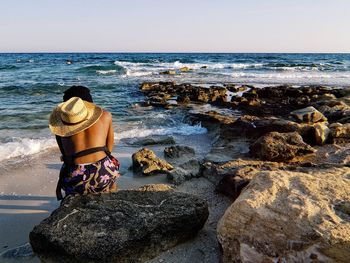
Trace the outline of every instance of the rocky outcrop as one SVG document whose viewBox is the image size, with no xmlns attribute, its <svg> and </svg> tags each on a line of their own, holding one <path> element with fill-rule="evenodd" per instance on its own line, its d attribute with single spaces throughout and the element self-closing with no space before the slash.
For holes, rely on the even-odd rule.
<svg viewBox="0 0 350 263">
<path fill-rule="evenodd" d="M 287 262 L 291 263 L 304 262 L 336 262 L 343 263 L 348 262 L 350 255 L 350 199 L 349 195 L 350 183 L 349 178 L 350 168 L 332 168 L 324 169 L 300 168 L 299 171 L 268 171 L 257 173 L 248 186 L 225 213 L 218 225 L 218 237 L 223 249 L 223 262 L 232 263 L 236 262 L 245 263 L 255 262 L 259 263 L 266 262 Z"/>
<path fill-rule="evenodd" d="M 167 174 L 167 177 L 170 182 L 176 185 L 179 185 L 188 180 L 199 177 L 200 175 L 200 168 L 201 170 L 200 164 L 198 161 L 193 159 L 186 162 L 177 167 L 172 171 Z"/>
<path fill-rule="evenodd" d="M 195 155 L 195 150 L 192 148 L 188 146 L 185 146 L 178 145 L 174 146 L 166 147 L 164 150 L 164 155 L 166 158 L 170 158 L 170 159 L 183 157 L 185 156 L 190 157 Z"/>
<path fill-rule="evenodd" d="M 308 123 L 312 123 L 323 122 L 327 121 L 327 119 L 322 113 L 317 110 L 312 106 L 310 106 L 305 108 L 293 111 L 290 114 L 295 120 L 301 123 L 305 122 Z"/>
<path fill-rule="evenodd" d="M 202 228 L 208 217 L 208 207 L 207 202 L 193 195 L 171 191 L 149 191 L 124 190 L 111 194 L 78 196 L 65 199 L 59 208 L 32 230 L 30 234 L 30 242 L 33 249 L 42 260 L 50 262 L 142 262 L 155 256 L 162 251 L 166 250 L 196 235 L 198 231 Z"/>
<path fill-rule="evenodd" d="M 258 158 L 262 160 L 274 161 L 279 162 L 284 162 L 289 161 L 296 157 L 315 152 L 314 148 L 304 142 L 302 138 L 297 132 L 289 133 L 285 133 L 271 132 L 259 138 L 256 142 L 251 145 L 250 150 L 251 155 Z"/>
<path fill-rule="evenodd" d="M 146 148 L 143 148 L 137 152 L 132 155 L 132 169 L 136 172 L 142 172 L 142 174 L 147 175 L 151 175 L 161 173 L 165 173 L 172 170 L 173 166 L 167 162 L 157 157 L 153 151 Z"/>
</svg>

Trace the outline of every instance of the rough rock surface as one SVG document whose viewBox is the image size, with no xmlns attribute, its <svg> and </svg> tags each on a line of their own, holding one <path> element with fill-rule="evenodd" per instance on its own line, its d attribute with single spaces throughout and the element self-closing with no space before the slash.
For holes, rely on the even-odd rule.
<svg viewBox="0 0 350 263">
<path fill-rule="evenodd" d="M 164 153 L 165 157 L 170 158 L 179 158 L 185 156 L 183 155 L 190 156 L 194 156 L 195 154 L 195 150 L 192 148 L 188 146 L 183 146 L 178 145 L 174 146 L 167 147 L 164 149 Z"/>
<path fill-rule="evenodd" d="M 330 125 L 331 135 L 334 138 L 345 138 L 350 139 L 350 123 L 344 124 L 336 123 L 334 123 Z"/>
<path fill-rule="evenodd" d="M 328 139 L 330 133 L 330 129 L 328 127 L 325 123 L 319 122 L 314 125 L 315 133 L 315 140 L 318 145 L 322 145 L 326 143 Z"/>
<path fill-rule="evenodd" d="M 200 176 L 200 165 L 198 161 L 193 159 L 186 162 L 177 167 L 172 171 L 167 174 L 167 177 L 169 181 L 176 185 L 178 185 L 186 181 Z"/>
<path fill-rule="evenodd" d="M 48 258 L 54 262 L 142 262 L 155 256 L 162 251 L 169 249 L 177 244 L 195 236 L 203 226 L 208 217 L 208 207 L 207 202 L 193 195 L 171 191 L 150 191 L 125 190 L 110 194 L 81 196 L 65 199 L 59 208 L 32 230 L 30 234 L 30 241 L 34 251 L 44 260 Z"/>
<path fill-rule="evenodd" d="M 299 122 L 314 123 L 327 121 L 327 119 L 322 113 L 317 110 L 312 106 L 310 106 L 303 109 L 296 110 L 290 113 L 292 117 L 293 117 Z"/>
<path fill-rule="evenodd" d="M 137 152 L 132 155 L 132 160 L 133 164 L 132 167 L 135 172 L 141 172 L 145 175 L 150 175 L 165 172 L 171 171 L 173 168 L 173 166 L 167 162 L 157 157 L 153 151 L 146 148 L 143 148 Z"/>
<path fill-rule="evenodd" d="M 336 168 L 323 169 L 325 170 L 300 168 L 300 171 L 270 171 L 258 173 L 238 198 L 225 213 L 218 225 L 218 238 L 223 248 L 223 262 L 238 262 L 242 263 L 253 262 L 338 262 L 349 262 L 350 254 L 350 169 L 345 167 Z"/>
<path fill-rule="evenodd" d="M 263 160 L 282 162 L 291 160 L 296 157 L 315 152 L 314 148 L 304 142 L 301 136 L 296 132 L 288 133 L 284 133 L 272 132 L 263 136 L 256 141 L 250 148 L 250 154 Z"/>
</svg>

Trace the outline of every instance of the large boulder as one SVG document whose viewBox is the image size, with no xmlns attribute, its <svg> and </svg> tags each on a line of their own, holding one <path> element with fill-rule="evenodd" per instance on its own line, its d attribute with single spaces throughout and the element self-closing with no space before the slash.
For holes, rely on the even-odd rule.
<svg viewBox="0 0 350 263">
<path fill-rule="evenodd" d="M 350 197 L 349 193 L 350 185 L 349 175 L 350 168 L 338 168 L 318 169 L 304 168 L 300 171 L 269 171 L 257 173 L 248 186 L 225 213 L 218 225 L 218 237 L 223 249 L 223 263 L 238 263 L 286 262 L 290 263 L 305 262 L 333 262 L 344 263 L 349 262 L 350 254 Z"/>
<path fill-rule="evenodd" d="M 290 113 L 293 118 L 297 121 L 301 123 L 305 122 L 308 123 L 314 123 L 327 121 L 327 118 L 320 112 L 312 106 L 310 106 L 303 109 L 296 110 Z"/>
<path fill-rule="evenodd" d="M 208 217 L 208 205 L 205 201 L 193 195 L 171 191 L 148 191 L 125 190 L 111 194 L 78 196 L 65 199 L 59 208 L 32 230 L 30 234 L 30 242 L 35 253 L 48 262 L 143 262 L 172 247 L 196 235 L 198 231 L 202 228 Z"/>
<path fill-rule="evenodd" d="M 296 132 L 289 133 L 285 133 L 271 132 L 261 137 L 251 145 L 250 150 L 251 155 L 258 158 L 262 160 L 281 162 L 289 161 L 296 157 L 315 152 L 314 148 L 304 142 L 301 136 Z"/>
<path fill-rule="evenodd" d="M 142 149 L 132 155 L 132 169 L 136 172 L 142 172 L 142 174 L 147 175 L 151 175 L 161 173 L 165 173 L 172 170 L 173 166 L 167 162 L 157 157 L 153 151 L 146 148 L 142 148 Z"/>
</svg>

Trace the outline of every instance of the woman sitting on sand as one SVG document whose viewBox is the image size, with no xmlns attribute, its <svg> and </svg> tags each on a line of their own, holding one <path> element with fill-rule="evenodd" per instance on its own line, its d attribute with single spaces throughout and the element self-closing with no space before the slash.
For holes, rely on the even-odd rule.
<svg viewBox="0 0 350 263">
<path fill-rule="evenodd" d="M 64 189 L 66 195 L 77 194 L 83 194 L 107 192 L 113 192 L 117 190 L 116 180 L 119 176 L 119 165 L 116 159 L 110 155 L 114 142 L 114 133 L 112 125 L 112 118 L 111 114 L 100 107 L 94 104 L 88 88 L 80 86 L 74 86 L 66 91 L 63 98 L 64 102 L 59 104 L 50 115 L 49 124 L 50 131 L 55 134 L 58 145 L 62 154 L 62 159 L 64 163 L 61 168 L 60 175 L 56 191 L 57 199 L 61 201 L 62 197 L 61 189 Z"/>
</svg>

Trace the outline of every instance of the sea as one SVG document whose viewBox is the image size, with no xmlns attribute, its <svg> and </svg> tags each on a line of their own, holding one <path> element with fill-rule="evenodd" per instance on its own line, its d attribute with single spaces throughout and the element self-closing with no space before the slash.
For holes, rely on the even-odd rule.
<svg viewBox="0 0 350 263">
<path fill-rule="evenodd" d="M 186 121 L 181 111 L 166 111 L 157 109 L 143 110 L 136 106 L 145 99 L 139 89 L 140 83 L 147 81 L 174 81 L 178 83 L 193 83 L 203 85 L 228 83 L 264 86 L 284 84 L 303 85 L 322 85 L 334 87 L 350 86 L 350 54 L 311 54 L 217 53 L 27 53 L 2 53 L 0 57 L 0 163 L 48 151 L 56 147 L 56 143 L 48 128 L 48 118 L 53 108 L 62 101 L 63 92 L 73 85 L 82 85 L 89 88 L 96 103 L 112 113 L 115 132 L 116 144 L 126 139 L 156 135 L 192 136 L 207 133 L 206 129 L 200 125 L 192 125 Z M 191 71 L 170 75 L 158 74 L 166 70 L 176 70 L 187 66 Z"/>
</svg>

